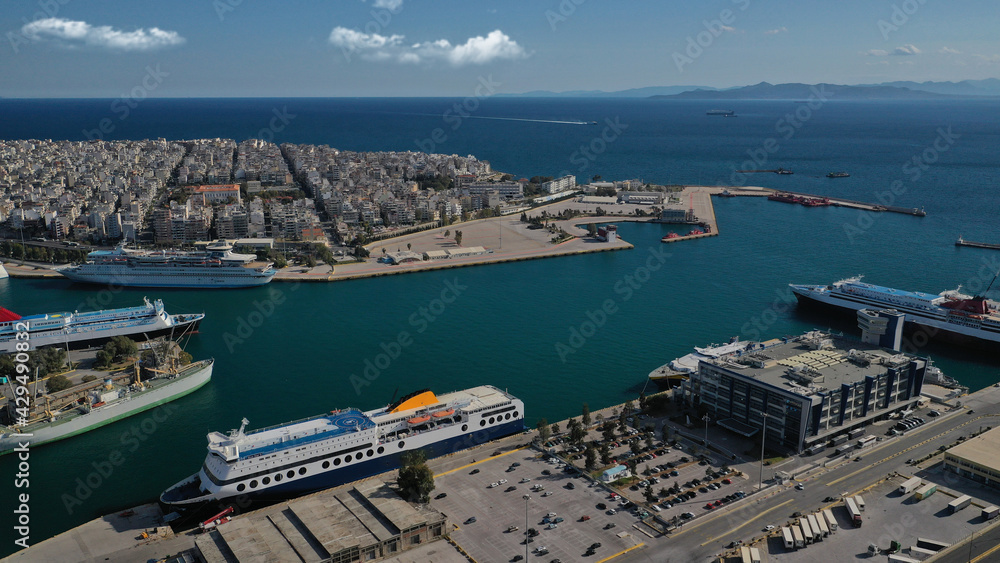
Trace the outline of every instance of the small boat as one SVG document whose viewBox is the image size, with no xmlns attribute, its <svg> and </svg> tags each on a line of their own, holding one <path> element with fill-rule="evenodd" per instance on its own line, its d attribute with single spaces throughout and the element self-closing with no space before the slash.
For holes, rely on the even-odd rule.
<svg viewBox="0 0 1000 563">
<path fill-rule="evenodd" d="M 454 408 L 451 408 L 435 412 L 431 415 L 435 418 L 439 418 L 443 417 L 450 416 L 455 412 Z"/>
<path fill-rule="evenodd" d="M 845 172 L 832 172 L 827 174 L 828 179 L 829 178 L 843 178 L 848 177 L 851 175 L 849 173 Z"/>
<path fill-rule="evenodd" d="M 723 190 L 723 191 L 719 193 L 719 197 L 735 197 L 735 195 L 730 192 L 726 189 Z"/>
<path fill-rule="evenodd" d="M 409 419 L 408 418 L 408 423 L 416 425 L 416 424 L 420 424 L 429 421 L 432 417 L 429 415 L 422 415 Z"/>
<path fill-rule="evenodd" d="M 794 172 L 790 170 L 779 167 L 779 168 L 775 170 L 775 173 L 781 175 L 789 175 L 794 174 Z"/>
<path fill-rule="evenodd" d="M 699 228 L 695 228 L 689 232 L 689 236 L 705 234 L 705 232 Z"/>
<path fill-rule="evenodd" d="M 671 240 L 680 238 L 679 234 L 675 232 L 669 232 L 667 235 L 661 238 L 661 242 L 665 242 Z"/>
</svg>

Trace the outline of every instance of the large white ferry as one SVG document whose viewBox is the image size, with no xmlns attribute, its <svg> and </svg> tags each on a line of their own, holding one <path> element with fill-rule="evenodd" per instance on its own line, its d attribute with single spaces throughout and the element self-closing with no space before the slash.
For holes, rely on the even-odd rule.
<svg viewBox="0 0 1000 563">
<path fill-rule="evenodd" d="M 802 303 L 812 302 L 850 310 L 858 310 L 866 308 L 893 309 L 905 314 L 905 322 L 925 327 L 927 337 L 941 337 L 973 343 L 1000 343 L 1000 317 L 997 313 L 997 303 L 980 296 L 971 296 L 963 294 L 958 290 L 945 291 L 938 295 L 890 288 L 861 282 L 860 276 L 835 282 L 831 285 L 802 285 L 790 284 L 790 288 Z"/>
<path fill-rule="evenodd" d="M 397 468 L 402 453 L 414 450 L 425 450 L 430 458 L 450 453 L 523 431 L 523 402 L 511 395 L 492 386 L 481 386 L 438 396 L 428 390 L 416 392 L 384 408 L 364 412 L 354 409 L 347 409 L 245 433 L 248 421 L 243 419 L 241 427 L 227 434 L 213 432 L 208 435 L 208 453 L 201 470 L 166 490 L 159 498 L 164 504 L 196 506 L 205 502 L 240 495 L 262 498 L 285 498 L 346 483 Z"/>
<path fill-rule="evenodd" d="M 18 342 L 27 343 L 29 349 L 51 345 L 76 348 L 100 344 L 116 336 L 126 336 L 140 341 L 164 335 L 176 337 L 196 331 L 205 314 L 170 315 L 166 312 L 162 300 L 158 299 L 152 302 L 145 298 L 142 306 L 87 312 L 66 312 L 21 316 L 0 306 L 0 353 L 13 353 Z M 19 338 L 17 334 L 26 334 Z"/>
<path fill-rule="evenodd" d="M 144 251 L 128 249 L 121 246 L 109 251 L 103 250 L 90 252 L 84 264 L 65 266 L 56 270 L 73 281 L 124 286 L 143 287 L 239 288 L 263 285 L 271 281 L 276 272 L 272 267 L 272 263 L 257 261 L 256 255 L 232 253 L 232 245 L 221 240 L 209 244 L 205 251 L 189 252 L 163 250 L 159 251 Z"/>
</svg>

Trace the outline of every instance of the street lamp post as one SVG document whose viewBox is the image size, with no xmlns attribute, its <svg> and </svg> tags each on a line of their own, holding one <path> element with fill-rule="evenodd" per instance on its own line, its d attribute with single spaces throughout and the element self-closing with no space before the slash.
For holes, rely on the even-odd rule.
<svg viewBox="0 0 1000 563">
<path fill-rule="evenodd" d="M 705 414 L 702 419 L 705 423 L 705 435 L 704 444 L 707 454 L 708 452 L 708 425 L 711 419 L 709 415 Z"/>
<path fill-rule="evenodd" d="M 525 561 L 528 561 L 529 552 L 528 519 L 528 502 L 531 497 L 527 493 L 522 497 L 525 501 L 525 532 L 524 530 L 525 538 Z"/>
<path fill-rule="evenodd" d="M 758 490 L 762 489 L 763 476 L 764 458 L 764 449 L 766 438 L 766 422 L 768 415 L 766 412 L 762 413 L 763 421 L 761 439 L 762 443 L 761 448 L 760 471 L 759 483 Z"/>
</svg>

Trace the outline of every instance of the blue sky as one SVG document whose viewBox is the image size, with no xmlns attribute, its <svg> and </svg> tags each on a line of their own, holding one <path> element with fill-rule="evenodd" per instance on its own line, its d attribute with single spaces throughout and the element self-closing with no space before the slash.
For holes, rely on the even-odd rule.
<svg viewBox="0 0 1000 563">
<path fill-rule="evenodd" d="M 736 86 L 760 82 L 865 83 L 898 80 L 958 80 L 1000 77 L 1000 13 L 994 3 L 981 0 L 942 2 L 934 0 L 821 0 L 779 1 L 747 0 L 673 1 L 536 0 L 532 1 L 372 0 L 253 2 L 246 0 L 213 0 L 156 2 L 64 0 L 40 0 L 36 2 L 3 2 L 0 12 L 0 97 L 118 97 L 144 85 L 151 97 L 366 96 L 463 96 L 472 94 L 483 78 L 490 77 L 500 93 L 536 90 L 619 89 L 666 85 Z"/>
</svg>

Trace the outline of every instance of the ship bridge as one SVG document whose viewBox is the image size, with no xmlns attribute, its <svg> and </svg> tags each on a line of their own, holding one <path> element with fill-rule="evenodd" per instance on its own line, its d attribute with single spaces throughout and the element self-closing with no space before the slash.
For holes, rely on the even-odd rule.
<svg viewBox="0 0 1000 563">
<path fill-rule="evenodd" d="M 233 431 L 228 435 L 217 432 L 208 435 L 209 451 L 218 455 L 227 461 L 231 461 L 264 455 L 278 451 L 369 429 L 375 428 L 375 424 L 366 414 L 354 409 L 350 409 L 270 427 L 245 434 L 244 430 L 248 421 L 244 418 L 242 428 Z"/>
</svg>

